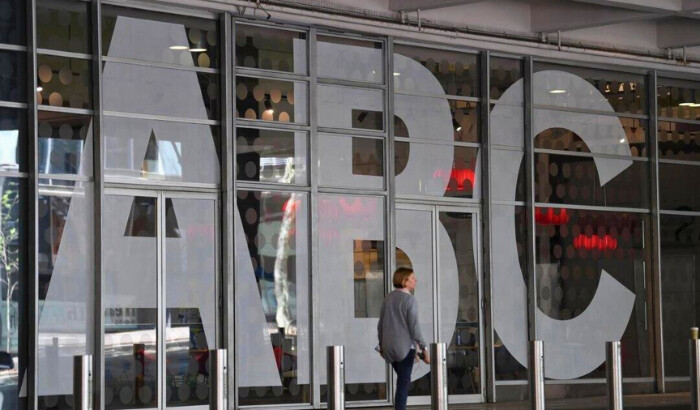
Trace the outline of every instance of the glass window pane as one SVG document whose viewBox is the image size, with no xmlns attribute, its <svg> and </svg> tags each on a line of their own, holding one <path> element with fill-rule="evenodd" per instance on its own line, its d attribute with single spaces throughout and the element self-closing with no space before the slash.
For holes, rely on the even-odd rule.
<svg viewBox="0 0 700 410">
<path fill-rule="evenodd" d="M 694 211 L 700 210 L 700 191 L 692 188 L 700 186 L 700 167 L 692 165 L 687 165 L 664 163 L 658 163 L 659 175 L 659 184 L 660 208 L 665 210 Z"/>
<path fill-rule="evenodd" d="M 350 129 L 384 130 L 384 93 L 380 90 L 365 89 L 327 85 L 318 85 L 317 92 L 318 126 L 323 127 Z"/>
<path fill-rule="evenodd" d="M 700 160 L 700 125 L 696 124 L 664 122 L 659 121 L 658 135 L 659 157 L 678 160 L 691 160 L 695 161 Z"/>
<path fill-rule="evenodd" d="M 28 344 L 23 335 L 29 323 L 25 314 L 27 310 L 28 272 L 27 267 L 28 255 L 26 247 L 26 223 L 27 183 L 24 179 L 5 177 L 0 185 L 0 236 L 2 240 L 0 247 L 0 303 L 2 314 L 0 321 L 1 334 L 0 339 L 0 390 L 3 396 L 3 408 L 12 409 L 21 408 L 26 399 L 23 393 L 29 386 L 23 385 L 26 375 Z"/>
<path fill-rule="evenodd" d="M 644 208 L 649 207 L 649 163 L 644 161 L 633 161 L 629 159 L 596 158 L 535 153 L 535 193 L 536 201 L 549 203 Z M 601 182 L 601 178 L 608 178 L 606 182 Z"/>
<path fill-rule="evenodd" d="M 384 83 L 383 54 L 383 43 L 355 39 L 330 36 L 317 36 L 317 68 L 319 77 L 333 78 L 356 81 L 378 83 Z"/>
<path fill-rule="evenodd" d="M 664 364 L 666 375 L 672 377 L 689 376 L 688 339 L 688 331 L 691 326 L 697 326 L 698 320 L 698 281 L 699 263 L 697 255 L 700 250 L 700 219 L 696 216 L 682 216 L 662 215 L 660 220 L 661 266 L 661 277 L 663 324 Z"/>
<path fill-rule="evenodd" d="M 517 106 L 511 106 L 503 104 L 492 104 L 490 107 L 491 111 L 490 116 L 490 136 L 492 145 L 501 146 L 516 147 L 520 149 L 524 149 L 524 138 L 525 111 L 523 107 Z"/>
<path fill-rule="evenodd" d="M 73 355 L 92 354 L 94 293 L 93 286 L 94 271 L 93 250 L 93 183 L 41 179 L 39 183 L 38 220 L 39 319 L 38 326 L 38 392 L 40 409 L 73 409 L 73 379 L 65 376 L 73 372 Z"/>
<path fill-rule="evenodd" d="M 219 118 L 220 109 L 219 88 L 219 75 L 184 70 L 106 61 L 103 66 L 104 98 L 104 107 L 105 111 L 163 116 L 180 119 L 185 118 L 200 120 L 215 120 Z"/>
<path fill-rule="evenodd" d="M 92 163 L 93 159 L 92 144 L 92 116 L 84 115 L 58 113 L 46 111 L 38 111 L 38 133 L 39 137 L 38 156 L 38 169 L 40 173 L 49 174 L 72 174 L 88 176 L 92 176 Z"/>
<path fill-rule="evenodd" d="M 489 62 L 490 74 L 490 96 L 491 100 L 497 100 L 501 98 L 507 90 L 509 92 L 505 99 L 510 103 L 523 103 L 523 80 L 523 65 L 522 60 L 497 57 L 491 57 Z M 516 83 L 518 84 L 511 89 Z"/>
<path fill-rule="evenodd" d="M 298 403 L 310 403 L 310 282 L 308 230 L 308 198 L 305 194 L 238 190 L 237 195 L 237 205 L 240 216 L 236 218 L 236 283 L 236 316 L 238 399 L 240 405 L 264 405 Z"/>
<path fill-rule="evenodd" d="M 497 381 L 508 380 L 527 380 L 527 342 L 528 338 L 527 331 L 527 241 L 528 223 L 524 206 L 495 205 L 492 212 L 493 220 L 492 231 L 494 236 L 493 243 L 498 244 L 495 250 L 499 256 L 492 259 L 493 284 L 494 340 L 495 377 Z"/>
<path fill-rule="evenodd" d="M 479 149 L 467 147 L 418 143 L 395 142 L 395 159 L 396 193 L 400 195 L 414 195 L 443 197 L 480 198 L 479 177 L 480 173 L 479 158 Z"/>
<path fill-rule="evenodd" d="M 105 177 L 110 178 L 122 178 L 148 180 L 159 180 L 217 184 L 220 180 L 220 141 L 219 128 L 214 126 L 162 121 L 105 116 L 103 126 L 105 138 L 104 148 L 105 162 Z"/>
<path fill-rule="evenodd" d="M 0 51 L 0 101 L 19 102 L 27 102 L 26 83 L 26 53 L 13 51 Z"/>
<path fill-rule="evenodd" d="M 236 178 L 241 181 L 273 182 L 278 183 L 304 185 L 308 184 L 307 167 L 307 132 L 295 132 L 246 128 L 237 128 L 236 136 L 236 163 L 237 169 Z"/>
<path fill-rule="evenodd" d="M 376 139 L 327 134 L 319 134 L 318 141 L 319 184 L 325 186 L 351 187 L 369 189 L 384 189 L 384 143 L 382 139 Z"/>
<path fill-rule="evenodd" d="M 104 55 L 110 57 L 141 60 L 192 67 L 211 68 L 219 69 L 219 44 L 218 24 L 216 20 L 206 20 L 187 17 L 108 7 L 104 7 L 103 18 L 103 31 L 102 38 Z M 172 81 L 165 89 L 169 89 L 178 81 Z"/>
<path fill-rule="evenodd" d="M 252 120 L 258 120 L 280 122 L 307 123 L 308 90 L 307 92 L 307 83 L 248 77 L 236 77 L 236 117 Z"/>
<path fill-rule="evenodd" d="M 663 78 L 659 78 L 657 90 L 658 116 L 663 117 L 688 119 L 695 120 L 700 118 L 700 82 Z"/>
<path fill-rule="evenodd" d="M 20 45 L 25 45 L 26 39 L 26 0 L 5 0 L 3 3 L 3 17 L 0 21 L 0 43 Z"/>
<path fill-rule="evenodd" d="M 6 108 L 0 108 L 0 170 L 9 171 L 26 171 L 27 147 L 27 122 L 26 111 L 22 110 Z"/>
<path fill-rule="evenodd" d="M 39 104 L 48 105 L 55 107 L 64 107 L 86 109 L 92 109 L 92 85 L 91 64 L 90 60 L 43 55 L 37 55 L 37 62 L 38 67 L 37 74 L 38 91 L 37 99 Z"/>
<path fill-rule="evenodd" d="M 217 348 L 216 333 L 217 323 L 216 319 L 217 307 L 216 281 L 217 275 L 217 239 L 216 215 L 219 210 L 216 201 L 212 199 L 165 198 L 165 282 L 166 353 L 165 357 L 166 391 L 166 403 L 167 407 L 192 406 L 207 406 L 210 401 L 210 369 L 209 350 Z"/>
<path fill-rule="evenodd" d="M 438 241 L 438 251 L 440 255 L 439 278 L 441 300 L 441 331 L 450 332 L 451 336 L 448 343 L 447 354 L 448 394 L 477 394 L 481 392 L 481 377 L 482 369 L 480 357 L 481 344 L 480 337 L 480 312 L 481 308 L 479 286 L 479 277 L 477 256 L 479 252 L 478 235 L 479 224 L 475 214 L 451 212 L 439 212 L 439 220 L 444 231 L 440 230 Z M 456 265 L 452 262 L 451 255 L 456 257 Z M 449 298 L 455 298 L 453 305 Z"/>
<path fill-rule="evenodd" d="M 622 113 L 647 114 L 647 102 L 645 78 L 643 75 L 594 69 L 584 67 L 566 66 L 537 62 L 535 66 L 535 75 L 533 79 L 533 91 L 535 104 L 548 105 L 583 109 L 612 111 Z"/>
<path fill-rule="evenodd" d="M 38 0 L 36 8 L 37 32 L 37 47 L 40 48 L 88 54 L 92 53 L 91 46 L 90 3 L 85 1 L 65 0 Z"/>
<path fill-rule="evenodd" d="M 491 178 L 495 182 L 492 187 L 492 196 L 494 200 L 519 201 L 526 201 L 525 188 L 525 169 L 524 152 L 518 151 L 492 149 L 492 159 L 490 166 Z"/>
<path fill-rule="evenodd" d="M 597 355 L 599 366 L 595 368 L 591 360 L 577 360 L 577 355 L 567 355 L 558 352 L 577 351 L 584 346 L 617 338 L 625 330 L 620 339 L 625 349 L 625 359 L 622 363 L 624 377 L 648 377 L 653 375 L 653 338 L 651 334 L 651 288 L 645 285 L 651 282 L 650 255 L 649 215 L 576 210 L 569 210 L 565 219 L 536 223 L 537 254 L 536 275 L 538 290 L 538 307 L 546 315 L 540 329 L 550 329 L 558 334 L 542 334 L 543 340 L 555 337 L 559 340 L 557 352 L 549 350 L 558 362 L 551 368 L 552 374 L 567 374 L 588 372 L 581 375 L 587 378 L 604 378 L 604 355 Z M 575 329 L 568 322 L 578 317 Z M 542 209 L 543 214 L 548 214 L 548 209 Z"/>
<path fill-rule="evenodd" d="M 345 345 L 345 356 L 354 358 L 345 362 L 346 401 L 387 399 L 386 380 L 387 369 L 385 362 L 372 352 L 377 343 L 377 330 L 378 318 L 355 318 L 355 269 L 358 262 L 355 245 L 359 240 L 364 247 L 362 256 L 374 262 L 386 257 L 379 255 L 386 251 L 385 224 L 385 201 L 379 197 L 320 194 L 318 199 L 319 271 L 324 273 L 317 275 L 318 297 L 318 325 L 325 331 L 318 333 L 318 346 Z M 364 303 L 368 311 L 376 312 L 384 297 L 384 289 L 370 287 L 371 293 L 365 295 Z M 321 366 L 317 375 L 321 383 L 321 401 L 327 400 L 326 371 L 325 366 Z M 375 263 L 366 269 L 373 269 L 371 277 L 386 277 L 385 266 Z M 327 362 L 324 348 L 320 356 L 321 363 Z"/>
<path fill-rule="evenodd" d="M 394 94 L 394 100 L 395 104 L 394 131 L 395 136 L 447 141 L 480 142 L 480 125 L 479 104 L 473 102 L 425 97 L 401 94 Z"/>
<path fill-rule="evenodd" d="M 236 66 L 302 74 L 307 74 L 307 36 L 305 32 L 274 29 L 265 27 L 237 24 L 235 28 L 236 32 L 235 38 L 236 46 Z"/>
<path fill-rule="evenodd" d="M 480 95 L 478 78 L 479 78 L 478 58 L 477 54 L 469 54 L 446 50 L 422 48 L 411 45 L 394 45 L 394 86 L 396 90 L 425 92 L 437 94 L 434 84 L 436 79 L 441 86 L 444 94 L 457 96 L 476 97 Z M 433 81 L 426 81 L 426 77 Z"/>
<path fill-rule="evenodd" d="M 156 198 L 107 195 L 104 202 L 103 230 L 104 252 L 103 256 L 104 276 L 104 314 L 105 384 L 104 397 L 106 409 L 156 408 L 160 389 L 158 385 L 157 348 L 158 293 L 157 282 L 158 269 L 157 252 L 157 215 Z"/>
<path fill-rule="evenodd" d="M 535 110 L 535 123 L 540 124 L 560 124 L 560 127 L 549 128 L 539 133 L 535 139 L 534 144 L 535 148 L 580 152 L 589 152 L 593 150 L 597 153 L 644 157 L 648 156 L 647 145 L 647 135 L 648 121 L 640 119 L 600 116 L 581 114 L 563 113 L 550 110 Z"/>
</svg>

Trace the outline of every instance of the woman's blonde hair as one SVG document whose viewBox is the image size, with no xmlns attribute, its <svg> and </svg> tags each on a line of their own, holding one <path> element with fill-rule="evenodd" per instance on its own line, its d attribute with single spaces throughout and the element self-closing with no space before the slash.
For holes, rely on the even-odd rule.
<svg viewBox="0 0 700 410">
<path fill-rule="evenodd" d="M 396 269 L 393 275 L 393 286 L 396 288 L 403 288 L 406 280 L 415 272 L 412 269 L 404 267 Z"/>
</svg>

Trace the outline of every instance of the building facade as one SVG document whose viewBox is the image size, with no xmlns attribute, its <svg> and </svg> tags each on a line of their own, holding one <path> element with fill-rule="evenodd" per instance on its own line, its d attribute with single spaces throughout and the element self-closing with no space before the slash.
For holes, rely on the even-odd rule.
<svg viewBox="0 0 700 410">
<path fill-rule="evenodd" d="M 700 193 L 700 68 L 651 58 L 625 58 L 609 53 L 576 53 L 455 35 L 414 27 L 406 29 L 285 6 L 260 7 L 253 3 L 44 0 L 6 0 L 0 7 L 0 267 L 0 409 L 72 409 L 73 355 L 94 356 L 96 409 L 209 408 L 209 349 L 228 350 L 230 407 L 320 408 L 326 400 L 325 347 L 340 344 L 346 346 L 346 398 L 351 406 L 380 406 L 392 401 L 393 373 L 375 352 L 377 319 L 395 267 L 412 267 L 417 275 L 421 327 L 428 340 L 447 343 L 449 401 L 456 403 L 515 400 L 527 397 L 527 340 L 544 340 L 548 396 L 564 397 L 605 394 L 604 342 L 621 339 L 625 392 L 653 393 L 688 389 L 687 331 L 697 323 L 700 261 Z M 428 366 L 415 364 L 409 402 L 428 403 L 430 394 Z"/>
</svg>

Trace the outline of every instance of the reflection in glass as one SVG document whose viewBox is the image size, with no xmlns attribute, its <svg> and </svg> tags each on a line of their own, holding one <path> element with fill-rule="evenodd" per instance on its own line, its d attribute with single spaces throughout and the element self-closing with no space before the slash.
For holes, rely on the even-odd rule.
<svg viewBox="0 0 700 410">
<path fill-rule="evenodd" d="M 23 52 L 9 51 L 0 51 L 0 101 L 19 102 L 26 102 L 27 98 L 26 87 L 26 54 Z"/>
<path fill-rule="evenodd" d="M 424 77 L 414 70 L 425 68 L 440 82 L 445 94 L 449 95 L 469 97 L 479 97 L 478 55 L 462 53 L 447 50 L 431 49 L 406 45 L 394 45 L 394 53 L 410 58 L 421 64 L 424 67 L 418 67 L 408 64 L 406 60 L 396 59 L 397 63 L 394 68 L 394 86 L 396 90 L 435 92 L 431 89 L 424 89 L 429 84 L 423 84 L 419 79 Z"/>
<path fill-rule="evenodd" d="M 349 129 L 383 130 L 384 106 L 384 95 L 382 91 L 320 84 L 317 88 L 317 99 L 318 121 L 319 127 L 327 127 Z"/>
<path fill-rule="evenodd" d="M 319 134 L 318 143 L 319 185 L 336 186 L 370 189 L 384 189 L 384 160 L 383 139 L 376 139 L 327 134 Z"/>
<path fill-rule="evenodd" d="M 591 93 L 590 90 L 574 89 L 573 84 L 567 81 L 563 80 L 561 76 L 548 76 L 543 79 L 540 92 L 535 92 L 535 104 L 566 106 L 568 101 L 573 101 L 574 106 L 584 106 L 597 101 L 606 100 L 616 113 L 647 114 L 647 100 L 645 79 L 644 75 L 586 68 L 587 67 L 564 66 L 547 63 L 537 62 L 535 66 L 535 72 L 550 70 L 560 71 L 572 74 L 583 79 L 597 89 L 599 93 Z M 576 95 L 570 94 L 577 91 Z"/>
<path fill-rule="evenodd" d="M 628 118 L 616 118 L 612 124 L 600 118 L 599 124 L 593 117 L 591 122 L 595 127 L 587 128 L 594 130 L 592 141 L 599 145 L 595 148 L 600 149 L 600 145 L 604 145 L 606 150 L 616 154 L 643 157 L 648 156 L 647 145 L 647 132 L 648 124 L 647 120 Z M 582 138 L 575 132 L 564 128 L 550 128 L 539 133 L 534 142 L 535 148 L 580 152 L 590 152 L 590 148 Z M 617 136 L 620 128 L 617 124 L 618 120 L 621 127 L 624 132 L 625 140 L 621 141 Z M 537 110 L 545 116 L 552 111 Z"/>
<path fill-rule="evenodd" d="M 91 89 L 92 85 L 91 64 L 90 60 L 43 55 L 37 55 L 37 100 L 39 104 L 48 105 L 55 107 L 65 107 L 83 109 L 92 109 L 92 96 Z"/>
<path fill-rule="evenodd" d="M 20 386 L 25 375 L 27 351 L 22 329 L 28 325 L 25 314 L 27 307 L 26 297 L 28 276 L 25 263 L 28 259 L 26 244 L 26 223 L 25 205 L 27 201 L 27 181 L 17 178 L 3 177 L 0 186 L 0 327 L 0 390 L 3 400 L 3 409 L 15 409 L 23 407 L 24 399 L 19 398 L 21 389 L 28 386 Z"/>
<path fill-rule="evenodd" d="M 660 162 L 658 165 L 659 173 L 659 184 L 660 208 L 666 210 L 691 211 L 696 211 L 700 210 L 700 191 L 694 188 L 699 186 L 700 182 L 700 167 L 693 165 L 689 165 L 673 164 Z"/>
<path fill-rule="evenodd" d="M 519 201 L 526 201 L 525 188 L 525 166 L 524 153 L 521 151 L 494 149 L 491 151 L 492 159 L 490 162 L 490 172 L 494 181 L 500 181 L 492 186 L 491 196 L 494 200 Z M 512 178 L 513 169 L 517 166 L 518 168 L 517 179 Z"/>
<path fill-rule="evenodd" d="M 86 115 L 57 113 L 48 111 L 38 111 L 38 134 L 39 138 L 38 155 L 38 168 L 40 173 L 53 174 L 74 174 L 92 176 L 92 116 Z"/>
<path fill-rule="evenodd" d="M 433 132 L 425 134 L 411 135 L 405 122 L 397 116 L 394 117 L 394 135 L 400 137 L 407 137 L 445 141 L 446 140 L 452 140 L 462 142 L 480 142 L 480 125 L 479 104 L 477 103 L 459 100 L 452 100 L 438 99 L 430 97 L 423 97 L 396 95 L 395 99 L 405 99 L 410 98 L 417 109 L 421 108 L 426 110 L 423 111 L 411 113 L 422 120 L 426 114 L 426 111 L 439 107 L 439 103 L 447 102 L 452 117 L 451 128 L 453 131 L 453 138 Z"/>
<path fill-rule="evenodd" d="M 160 389 L 157 382 L 158 367 L 157 332 L 157 265 L 157 242 L 156 227 L 157 215 L 156 198 L 107 195 L 104 204 L 104 291 L 103 302 L 105 306 L 104 317 L 105 380 L 104 401 L 106 409 L 156 408 Z"/>
<path fill-rule="evenodd" d="M 678 160 L 691 160 L 695 161 L 700 159 L 700 125 L 696 124 L 684 123 L 664 122 L 660 121 L 658 127 L 658 139 L 659 157 Z"/>
<path fill-rule="evenodd" d="M 251 26 L 238 23 L 235 28 L 236 32 L 235 39 L 236 48 L 235 65 L 242 67 L 305 74 L 307 70 L 307 36 L 305 32 L 289 31 L 257 26 Z"/>
<path fill-rule="evenodd" d="M 247 77 L 236 77 L 236 117 L 251 120 L 258 120 L 280 122 L 307 123 L 307 87 L 306 83 Z"/>
<path fill-rule="evenodd" d="M 386 380 L 387 370 L 385 362 L 377 357 L 373 350 L 377 343 L 377 329 L 378 318 L 355 318 L 355 267 L 356 259 L 353 245 L 360 241 L 370 245 L 362 251 L 369 253 L 368 258 L 373 261 L 380 260 L 379 252 L 386 252 L 385 223 L 385 203 L 382 197 L 321 194 L 318 199 L 319 273 L 316 279 L 320 297 L 317 304 L 319 311 L 318 324 L 323 331 L 318 334 L 318 346 L 341 344 L 345 345 L 345 355 L 354 359 L 345 362 L 346 400 L 383 400 L 387 399 Z M 375 288 L 364 301 L 367 311 L 374 311 L 383 301 L 384 292 Z M 317 375 L 321 383 L 321 401 L 327 400 L 326 369 L 323 365 Z M 376 271 L 372 272 L 372 277 L 386 277 L 385 266 L 374 264 Z M 325 348 L 321 351 L 320 363 L 326 363 Z"/>
<path fill-rule="evenodd" d="M 91 29 L 89 21 L 90 11 L 90 4 L 82 1 L 68 0 L 38 0 L 36 8 L 37 47 L 47 49 L 89 54 L 91 53 Z"/>
<path fill-rule="evenodd" d="M 319 77 L 333 78 L 356 81 L 379 83 L 384 83 L 383 56 L 383 43 L 355 39 L 330 36 L 318 36 L 317 45 L 317 57 L 316 61 Z"/>
<path fill-rule="evenodd" d="M 634 161 L 627 159 L 597 158 L 535 153 L 535 196 L 537 202 L 558 203 L 603 206 L 615 206 L 641 208 L 649 207 L 648 187 L 649 175 L 649 163 L 644 161 Z M 614 172 L 612 179 L 601 185 L 601 174 L 610 176 Z"/>
<path fill-rule="evenodd" d="M 684 80 L 663 78 L 659 78 L 657 90 L 658 116 L 662 117 L 686 119 L 695 120 L 700 118 L 700 83 Z"/>
<path fill-rule="evenodd" d="M 165 320 L 166 355 L 165 360 L 166 404 L 170 407 L 208 405 L 210 388 L 209 349 L 216 349 L 216 319 L 217 299 L 216 295 L 217 255 L 216 245 L 217 241 L 216 214 L 218 208 L 214 200 L 199 199 L 165 198 L 165 277 L 166 303 Z"/>
<path fill-rule="evenodd" d="M 661 266 L 661 277 L 663 324 L 664 364 L 666 375 L 672 377 L 689 376 L 688 355 L 688 328 L 698 325 L 698 275 L 700 267 L 698 260 L 700 248 L 700 218 L 696 216 L 684 216 L 662 215 L 660 220 Z"/>
<path fill-rule="evenodd" d="M 237 222 L 237 238 L 240 244 L 236 266 L 237 338 L 239 401 L 240 405 L 310 403 L 309 300 L 308 211 L 308 198 L 305 194 L 250 191 L 237 191 L 237 205 L 242 225 Z M 246 247 L 250 258 L 244 257 Z"/>
<path fill-rule="evenodd" d="M 522 274 L 522 280 L 527 284 L 527 242 L 528 222 L 524 206 L 494 205 L 492 210 L 493 224 L 492 230 L 507 231 L 513 232 L 516 245 L 516 255 L 518 263 L 514 267 L 510 258 L 504 257 L 493 258 L 493 272 L 502 272 L 506 270 L 519 270 Z M 511 380 L 527 380 L 527 369 L 514 357 L 500 338 L 494 329 L 493 341 L 494 339 L 493 351 L 495 363 L 496 381 Z M 527 323 L 527 306 L 523 305 L 519 309 L 507 313 L 519 316 L 523 323 Z M 526 300 L 526 295 L 514 295 L 511 290 L 509 296 L 522 300 Z M 494 298 L 493 302 L 494 306 L 507 302 Z M 501 256 L 501 249 L 497 243 L 495 251 Z"/>
<path fill-rule="evenodd" d="M 649 215 L 640 214 L 604 212 L 567 209 L 565 218 L 560 209 L 554 209 L 560 218 L 540 218 L 536 224 L 537 253 L 536 274 L 538 290 L 538 308 L 552 319 L 565 321 L 579 317 L 588 308 L 597 292 L 601 292 L 599 285 L 603 275 L 603 270 L 624 286 L 634 297 L 634 303 L 621 342 L 625 347 L 625 359 L 622 364 L 624 377 L 642 377 L 653 375 L 653 341 L 648 320 L 651 315 L 651 292 L 647 291 L 651 278 L 647 268 L 650 262 L 650 252 L 646 244 L 650 244 Z M 575 339 L 573 334 L 563 335 L 562 344 L 581 344 L 580 340 Z M 599 368 L 584 377 L 605 377 L 602 363 Z M 549 215 L 549 208 L 537 209 L 541 215 Z M 627 296 L 618 292 L 616 297 L 621 298 Z"/>
<path fill-rule="evenodd" d="M 478 269 L 476 257 L 478 252 L 477 235 L 478 224 L 475 220 L 473 214 L 450 212 L 439 212 L 439 218 L 440 222 L 446 231 L 451 244 L 439 243 L 439 252 L 446 255 L 453 251 L 456 257 L 459 282 L 459 291 L 455 329 L 447 348 L 448 394 L 478 394 L 481 390 L 481 374 L 480 351 L 481 345 L 479 328 L 480 324 L 480 304 L 478 280 Z M 441 314 L 443 320 L 453 315 L 455 306 L 442 306 Z M 441 293 L 449 292 L 447 281 L 443 280 L 439 282 L 442 289 Z M 444 323 L 446 327 L 452 324 Z M 441 261 L 447 258 L 441 257 Z"/>
<path fill-rule="evenodd" d="M 397 178 L 397 195 L 413 194 L 442 197 L 476 198 L 480 196 L 478 185 L 480 172 L 479 161 L 479 149 L 477 148 L 408 142 L 395 142 L 395 171 Z M 423 170 L 423 172 L 410 174 L 413 179 L 399 178 L 406 169 L 409 161 L 413 166 Z M 449 158 L 450 162 L 441 164 L 437 159 L 445 160 Z M 449 168 L 444 166 L 448 164 Z"/>
<path fill-rule="evenodd" d="M 38 218 L 39 321 L 38 332 L 38 392 L 40 409 L 72 409 L 73 379 L 64 375 L 72 374 L 73 364 L 72 357 L 76 355 L 92 354 L 93 324 L 93 280 L 94 276 L 93 245 L 93 184 L 85 182 L 61 181 L 44 179 L 39 181 Z"/>
<path fill-rule="evenodd" d="M 3 3 L 3 17 L 0 21 L 0 43 L 19 45 L 25 45 L 26 35 L 26 31 L 25 27 L 26 21 L 26 4 L 25 0 L 5 0 Z"/>
<path fill-rule="evenodd" d="M 497 57 L 491 57 L 489 62 L 490 74 L 490 98 L 493 100 L 498 100 L 504 92 L 510 88 L 514 83 L 523 78 L 523 67 L 522 60 Z M 522 91 L 520 91 L 518 100 L 513 102 L 522 103 Z M 522 81 L 519 86 L 522 90 L 523 85 Z"/>
<path fill-rule="evenodd" d="M 105 176 L 109 178 L 118 178 L 177 181 L 216 184 L 220 179 L 219 157 L 220 153 L 220 141 L 219 128 L 213 126 L 165 121 L 147 120 L 105 116 L 103 125 L 105 138 L 104 148 L 105 162 Z"/>
<path fill-rule="evenodd" d="M 219 68 L 219 37 L 217 20 L 210 20 L 179 16 L 172 14 L 160 14 L 144 11 L 115 8 L 106 6 L 103 10 L 102 31 L 103 52 L 105 56 L 179 65 L 187 67 Z"/>
<path fill-rule="evenodd" d="M 22 110 L 6 108 L 0 108 L 0 170 L 5 171 L 26 171 L 27 145 L 27 123 L 26 112 Z"/>
<path fill-rule="evenodd" d="M 307 134 L 303 132 L 292 132 L 277 130 L 270 130 L 246 128 L 238 128 L 236 132 L 236 160 L 237 169 L 236 178 L 241 181 L 254 181 L 304 185 L 308 184 L 307 169 Z"/>
</svg>

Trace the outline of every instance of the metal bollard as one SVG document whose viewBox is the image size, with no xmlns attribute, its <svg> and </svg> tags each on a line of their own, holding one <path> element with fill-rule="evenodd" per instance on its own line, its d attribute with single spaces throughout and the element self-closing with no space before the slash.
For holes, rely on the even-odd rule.
<svg viewBox="0 0 700 410">
<path fill-rule="evenodd" d="M 621 352 L 621 341 L 608 341 L 606 344 L 606 364 L 607 386 L 607 393 L 608 409 L 613 410 L 623 410 L 623 392 L 622 375 Z"/>
<path fill-rule="evenodd" d="M 215 349 L 209 351 L 210 371 L 210 410 L 223 410 L 227 409 L 227 353 L 226 349 Z"/>
<path fill-rule="evenodd" d="M 89 410 L 93 409 L 92 400 L 93 372 L 92 371 L 92 355 L 79 355 L 74 356 L 73 365 L 73 388 L 74 410 Z"/>
<path fill-rule="evenodd" d="M 446 361 L 446 347 L 445 343 L 430 343 L 430 364 L 431 386 L 431 410 L 447 410 L 448 406 L 447 366 Z"/>
<path fill-rule="evenodd" d="M 344 358 L 344 346 L 327 346 L 327 378 L 328 400 L 328 410 L 345 410 L 345 381 Z"/>
<path fill-rule="evenodd" d="M 696 410 L 700 410 L 700 404 L 699 400 L 700 396 L 700 383 L 699 379 L 700 371 L 700 339 L 698 339 L 698 328 L 694 327 L 691 330 L 691 338 L 689 341 L 689 352 L 690 382 L 691 404 L 691 409 Z"/>
<path fill-rule="evenodd" d="M 544 355 L 543 342 L 539 340 L 530 341 L 528 353 L 528 371 L 529 393 L 530 409 L 535 410 L 545 410 L 545 397 L 544 374 Z"/>
</svg>

